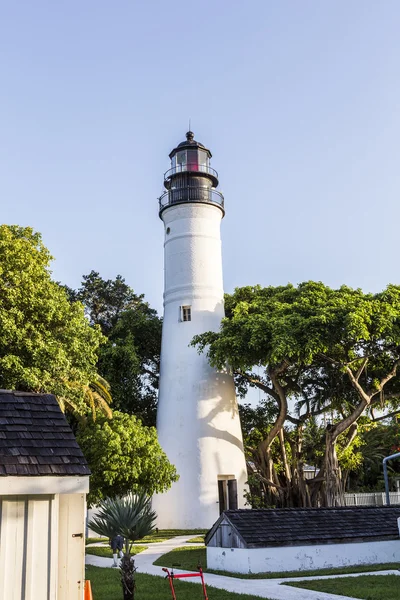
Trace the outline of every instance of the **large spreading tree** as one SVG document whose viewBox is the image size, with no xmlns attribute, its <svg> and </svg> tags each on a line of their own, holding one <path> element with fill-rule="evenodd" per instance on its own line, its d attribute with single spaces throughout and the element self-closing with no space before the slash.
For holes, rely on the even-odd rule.
<svg viewBox="0 0 400 600">
<path fill-rule="evenodd" d="M 101 385 L 96 369 L 98 349 L 104 338 L 99 327 L 91 326 L 84 314 L 84 308 L 80 302 L 69 302 L 66 292 L 51 277 L 50 264 L 52 257 L 44 245 L 40 234 L 27 227 L 0 225 L 0 388 L 52 393 L 56 395 L 61 405 L 83 415 L 88 411 L 88 404 L 94 401 L 92 383 Z"/>
<path fill-rule="evenodd" d="M 193 343 L 206 352 L 212 365 L 222 367 L 228 362 L 232 367 L 239 390 L 243 392 L 249 386 L 259 387 L 275 405 L 276 417 L 251 453 L 254 470 L 267 491 L 269 504 L 332 505 L 339 501 L 344 489 L 336 450 L 340 444 L 342 454 L 354 444 L 359 418 L 375 409 L 390 407 L 397 410 L 400 393 L 398 373 L 400 362 L 400 286 L 389 285 L 382 293 L 369 294 L 343 286 L 335 291 L 321 283 L 307 282 L 296 287 L 291 285 L 276 287 L 248 287 L 237 289 L 232 296 L 226 296 L 226 315 L 219 332 L 207 332 L 194 338 Z M 325 413 L 335 416 L 327 426 L 321 468 L 315 479 L 305 481 L 304 477 L 303 436 L 308 422 Z M 273 458 L 273 443 L 279 444 L 282 469 L 277 473 Z M 297 412 L 289 411 L 289 400 L 296 402 Z M 288 424 L 296 429 L 289 433 L 285 428 Z M 289 445 L 284 436 L 292 438 Z"/>
</svg>

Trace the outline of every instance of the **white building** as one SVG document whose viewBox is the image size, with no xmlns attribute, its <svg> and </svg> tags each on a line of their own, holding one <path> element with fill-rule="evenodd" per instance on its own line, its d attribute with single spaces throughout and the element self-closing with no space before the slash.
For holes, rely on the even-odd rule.
<svg viewBox="0 0 400 600">
<path fill-rule="evenodd" d="M 85 575 L 84 566 L 85 541 L 84 528 L 86 509 L 86 494 L 89 490 L 89 468 L 70 428 L 53 395 L 0 391 L 0 598 L 10 600 L 83 600 Z"/>
<path fill-rule="evenodd" d="M 217 521 L 208 533 L 205 540 L 207 548 L 207 568 L 245 574 L 293 571 L 313 570 L 361 565 L 369 565 L 383 563 L 396 562 L 400 561 L 400 538 L 399 533 L 400 507 L 335 507 L 331 508 L 292 508 L 282 509 L 234 510 L 225 512 Z"/>
<path fill-rule="evenodd" d="M 160 198 L 160 216 L 164 225 L 164 257 L 165 271 L 164 294 L 164 313 L 157 425 L 159 440 L 170 461 L 176 466 L 181 479 L 166 493 L 154 497 L 153 506 L 158 515 L 158 526 L 164 528 L 209 528 L 225 508 L 243 508 L 247 477 L 240 423 L 233 379 L 227 371 L 221 372 L 210 367 L 205 354 L 199 355 L 197 349 L 189 346 L 194 335 L 209 331 L 218 331 L 224 312 L 224 303 L 220 227 L 224 212 L 224 198 L 218 190 L 218 174 L 209 164 L 211 153 L 188 132 L 185 140 L 170 153 L 171 167 L 164 175 L 164 184 L 167 190 Z"/>
</svg>

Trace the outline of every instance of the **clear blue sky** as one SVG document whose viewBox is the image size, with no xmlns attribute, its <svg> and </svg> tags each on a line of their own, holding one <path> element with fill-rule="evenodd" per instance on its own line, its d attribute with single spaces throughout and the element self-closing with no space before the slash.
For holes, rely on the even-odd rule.
<svg viewBox="0 0 400 600">
<path fill-rule="evenodd" d="M 2 223 L 29 225 L 42 233 L 44 241 L 56 259 L 53 266 L 54 278 L 76 288 L 84 274 L 95 268 L 105 279 L 121 274 L 138 293 L 144 293 L 152 305 L 161 311 L 163 278 L 163 229 L 158 217 L 157 198 L 162 191 L 162 173 L 169 168 L 168 152 L 184 138 L 190 116 L 196 138 L 211 149 L 227 207 L 222 229 L 225 288 L 229 293 L 236 286 L 250 284 L 275 285 L 314 279 L 336 287 L 342 283 L 376 292 L 390 282 L 399 283 L 400 97 L 400 3 L 396 0 L 329 0 L 255 0 L 149 1 L 119 0 L 21 0 L 0 4 L 0 190 Z"/>
</svg>

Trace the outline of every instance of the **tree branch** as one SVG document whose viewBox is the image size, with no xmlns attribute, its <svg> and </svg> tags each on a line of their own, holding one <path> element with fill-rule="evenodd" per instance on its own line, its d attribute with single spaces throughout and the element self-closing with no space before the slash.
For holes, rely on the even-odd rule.
<svg viewBox="0 0 400 600">
<path fill-rule="evenodd" d="M 356 373 L 356 380 L 358 381 L 364 369 L 368 362 L 368 357 L 366 357 L 362 362 L 361 366 L 359 368 Z"/>
<path fill-rule="evenodd" d="M 240 371 L 234 371 L 234 375 L 235 374 L 245 379 L 250 383 L 254 385 L 263 391 L 267 394 L 271 396 L 276 400 L 279 401 L 279 397 L 277 393 L 272 388 L 265 384 L 264 384 L 259 380 L 252 377 L 247 374 Z"/>
<path fill-rule="evenodd" d="M 371 422 L 377 422 L 383 420 L 387 418 L 389 418 L 398 414 L 400 414 L 400 410 L 398 410 L 377 418 L 373 417 L 371 420 L 373 421 Z"/>
<path fill-rule="evenodd" d="M 389 381 L 396 375 L 397 369 L 400 364 L 400 358 L 395 361 L 393 368 L 386 377 L 382 379 L 379 385 L 377 390 L 370 396 L 371 399 L 377 394 L 381 392 L 388 381 Z"/>
</svg>

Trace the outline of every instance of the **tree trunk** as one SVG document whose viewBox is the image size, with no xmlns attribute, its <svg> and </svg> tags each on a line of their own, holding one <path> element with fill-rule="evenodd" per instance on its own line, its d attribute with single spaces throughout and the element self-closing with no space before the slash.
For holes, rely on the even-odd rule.
<svg viewBox="0 0 400 600">
<path fill-rule="evenodd" d="M 125 554 L 121 560 L 120 573 L 121 577 L 121 581 L 123 592 L 123 600 L 134 600 L 135 590 L 135 573 L 136 569 L 134 565 L 134 559 L 129 553 L 125 553 Z"/>
<path fill-rule="evenodd" d="M 311 503 L 309 491 L 304 474 L 303 449 L 303 423 L 300 423 L 297 428 L 296 438 L 292 446 L 292 459 L 293 467 L 292 465 L 293 472 L 291 486 L 292 505 L 300 507 L 310 507 Z"/>
<path fill-rule="evenodd" d="M 321 502 L 328 507 L 344 505 L 344 492 L 342 483 L 341 472 L 336 453 L 336 444 L 337 436 L 335 432 L 326 430 L 326 445 L 324 461 L 324 490 Z"/>
<path fill-rule="evenodd" d="M 283 428 L 281 428 L 278 434 L 280 443 L 282 459 L 284 467 L 285 475 L 288 482 L 289 485 L 290 483 L 292 478 L 290 469 L 287 457 L 285 445 L 284 434 Z"/>
</svg>

